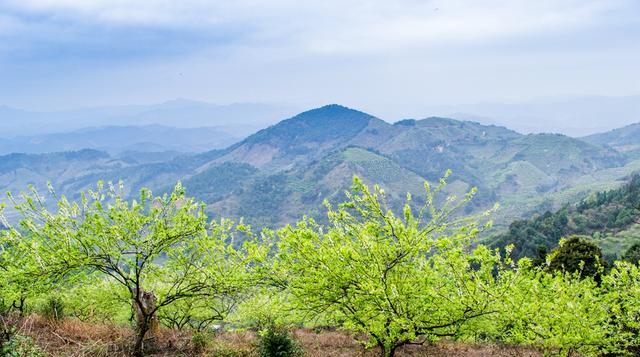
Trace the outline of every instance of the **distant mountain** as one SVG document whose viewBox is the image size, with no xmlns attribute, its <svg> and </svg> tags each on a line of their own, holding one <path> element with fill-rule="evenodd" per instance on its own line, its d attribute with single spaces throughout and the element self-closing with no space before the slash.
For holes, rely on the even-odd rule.
<svg viewBox="0 0 640 357">
<path fill-rule="evenodd" d="M 350 186 L 352 175 L 357 174 L 370 183 L 380 183 L 398 203 L 407 191 L 414 193 L 414 197 L 420 197 L 423 179 L 436 180 L 448 169 L 453 169 L 451 192 L 459 194 L 474 185 L 480 188 L 479 198 L 474 202 L 476 209 L 506 200 L 510 202 L 526 198 L 528 202 L 505 210 L 500 221 L 505 222 L 535 208 L 549 193 L 568 191 L 584 175 L 616 169 L 626 172 L 627 159 L 617 151 L 565 136 L 547 134 L 523 135 L 505 128 L 443 118 L 429 118 L 421 120 L 406 120 L 393 125 L 365 113 L 336 105 L 330 105 L 303 113 L 260 131 L 228 149 L 217 152 L 215 158 L 196 169 L 197 184 L 191 192 L 197 196 L 213 198 L 209 193 L 219 178 L 225 171 L 216 168 L 231 164 L 247 165 L 253 169 L 244 172 L 233 181 L 236 186 L 224 196 L 217 191 L 215 200 L 209 201 L 211 210 L 227 216 L 244 216 L 264 224 L 276 225 L 291 221 L 302 213 L 322 212 L 321 203 L 325 198 L 339 200 L 344 190 Z M 207 177 L 212 180 L 210 185 L 205 184 Z"/>
<path fill-rule="evenodd" d="M 505 125 L 521 133 L 555 132 L 577 137 L 606 131 L 640 121 L 640 95 L 634 96 L 596 96 L 565 98 L 550 98 L 512 103 L 483 103 L 462 105 L 436 106 L 424 108 L 425 112 L 429 112 L 462 120 L 471 120 L 489 124 Z"/>
<path fill-rule="evenodd" d="M 616 129 L 603 133 L 591 135 L 583 138 L 583 140 L 597 145 L 606 145 L 611 147 L 618 151 L 634 157 L 640 157 L 640 123 L 636 123 L 617 129 Z"/>
<path fill-rule="evenodd" d="M 362 134 L 366 135 L 366 128 L 370 126 L 391 126 L 386 123 L 365 113 L 336 105 L 330 105 L 302 113 L 268 128 L 261 130 L 247 138 L 231 149 L 228 154 L 218 159 L 218 161 L 231 161 L 247 163 L 260 168 L 282 169 L 291 167 L 300 162 L 308 162 L 327 152 L 354 141 L 358 141 L 357 135 Z"/>
<path fill-rule="evenodd" d="M 391 207 L 398 207 L 408 191 L 412 193 L 416 204 L 420 203 L 424 180 L 437 180 L 448 169 L 454 170 L 446 193 L 460 195 L 473 186 L 479 187 L 479 194 L 466 212 L 476 212 L 499 202 L 503 207 L 495 218 L 498 226 L 504 226 L 513 220 L 535 212 L 559 207 L 567 201 L 596 190 L 618 185 L 620 179 L 640 168 L 640 162 L 609 147 L 557 134 L 537 134 L 523 135 L 503 127 L 437 117 L 416 120 L 410 119 L 391 124 L 366 113 L 337 105 L 329 105 L 299 114 L 262 130 L 227 148 L 188 155 L 168 154 L 165 161 L 159 154 L 146 154 L 133 150 L 87 162 L 53 161 L 51 169 L 22 161 L 14 162 L 14 176 L 0 177 L 0 189 L 24 188 L 28 182 L 44 182 L 46 177 L 64 192 L 72 194 L 95 183 L 98 179 L 113 180 L 123 179 L 132 192 L 144 186 L 159 192 L 167 191 L 177 180 L 182 180 L 189 193 L 206 202 L 210 213 L 234 218 L 245 217 L 248 222 L 258 225 L 277 226 L 291 222 L 306 214 L 323 219 L 322 201 L 340 202 L 355 173 L 368 183 L 378 183 L 388 192 Z M 57 176 L 56 172 L 64 172 L 67 165 L 74 174 Z M 0 161 L 15 161 L 14 157 L 2 157 Z"/>
<path fill-rule="evenodd" d="M 0 137 L 29 136 L 79 130 L 88 127 L 113 126 L 142 126 L 155 124 L 182 128 L 215 127 L 225 131 L 235 137 L 244 137 L 293 113 L 291 108 L 254 103 L 240 103 L 224 105 L 220 105 L 183 99 L 178 99 L 154 105 L 136 105 L 99 107 L 62 111 L 44 112 L 21 110 L 0 105 Z"/>
<path fill-rule="evenodd" d="M 188 152 L 199 152 L 226 147 L 238 141 L 239 139 L 220 129 L 211 127 L 193 128 L 178 128 L 154 125 L 146 126 L 110 126 L 94 128 L 87 128 L 65 133 L 45 134 L 33 136 L 23 136 L 6 139 L 0 139 L 0 154 L 16 152 L 27 153 L 42 153 L 62 151 L 71 151 L 89 148 L 106 151 L 117 154 L 128 151 L 149 152 L 163 152 L 167 151 Z"/>
</svg>

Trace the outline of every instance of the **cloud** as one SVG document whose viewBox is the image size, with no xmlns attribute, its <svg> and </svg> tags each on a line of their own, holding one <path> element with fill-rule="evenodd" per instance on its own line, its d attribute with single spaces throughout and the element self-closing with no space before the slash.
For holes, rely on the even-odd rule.
<svg viewBox="0 0 640 357">
<path fill-rule="evenodd" d="M 0 78 L 13 84 L 0 89 L 0 101 L 28 106 L 29 101 L 73 105 L 74 100 L 98 104 L 159 101 L 175 97 L 191 97 L 219 102 L 262 101 L 339 102 L 389 113 L 407 112 L 420 113 L 426 102 L 436 104 L 566 93 L 631 94 L 638 91 L 637 61 L 640 57 L 637 41 L 640 31 L 637 14 L 640 9 L 638 0 L 189 0 L 0 0 Z"/>
<path fill-rule="evenodd" d="M 290 46 L 313 53 L 354 53 L 434 45 L 450 45 L 548 33 L 585 27 L 603 19 L 609 11 L 630 2 L 626 0 L 599 1 L 595 0 L 489 0 L 483 1 L 461 0 L 332 0 L 314 1 L 292 0 L 237 0 L 231 1 L 177 0 L 9 0 L 7 6 L 14 11 L 45 16 L 50 21 L 63 21 L 83 26 L 129 27 L 136 26 L 182 30 L 242 32 L 244 36 L 237 38 L 245 43 L 256 44 L 267 42 L 285 47 Z"/>
</svg>

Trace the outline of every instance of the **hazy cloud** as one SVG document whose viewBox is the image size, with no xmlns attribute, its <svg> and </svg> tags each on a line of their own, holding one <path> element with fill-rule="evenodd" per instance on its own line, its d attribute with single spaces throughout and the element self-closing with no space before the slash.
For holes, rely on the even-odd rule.
<svg viewBox="0 0 640 357">
<path fill-rule="evenodd" d="M 430 104 L 516 99 L 557 94 L 633 94 L 640 92 L 638 71 L 640 28 L 637 16 L 640 4 L 633 0 L 431 0 L 331 0 L 317 1 L 283 0 L 262 1 L 254 0 L 216 1 L 194 0 L 6 0 L 0 4 L 0 75 L 12 84 L 11 89 L 0 89 L 0 103 L 25 106 L 109 103 L 124 101 L 154 101 L 177 97 L 192 97 L 213 101 L 281 101 L 313 105 L 333 100 L 394 116 L 417 115 Z"/>
</svg>

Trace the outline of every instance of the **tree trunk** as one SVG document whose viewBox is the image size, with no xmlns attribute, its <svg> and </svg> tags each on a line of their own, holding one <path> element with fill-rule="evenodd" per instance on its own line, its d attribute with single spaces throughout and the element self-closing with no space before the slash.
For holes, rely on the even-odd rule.
<svg viewBox="0 0 640 357">
<path fill-rule="evenodd" d="M 159 321 L 156 314 L 156 296 L 151 292 L 142 291 L 136 292 L 138 295 L 138 299 L 134 299 L 133 302 L 136 314 L 136 331 L 137 329 L 136 339 L 133 351 L 133 357 L 140 357 L 144 356 L 145 344 L 145 339 L 154 338 L 158 335 L 159 329 Z"/>
<path fill-rule="evenodd" d="M 391 347 L 380 346 L 381 354 L 380 352 L 380 357 L 394 357 L 396 349 L 396 347 L 395 346 Z"/>
<path fill-rule="evenodd" d="M 137 330 L 136 339 L 132 355 L 134 356 L 132 357 L 143 357 L 144 355 L 144 339 L 146 334 L 148 330 L 148 324 L 145 323 L 145 324 L 137 326 Z"/>
</svg>

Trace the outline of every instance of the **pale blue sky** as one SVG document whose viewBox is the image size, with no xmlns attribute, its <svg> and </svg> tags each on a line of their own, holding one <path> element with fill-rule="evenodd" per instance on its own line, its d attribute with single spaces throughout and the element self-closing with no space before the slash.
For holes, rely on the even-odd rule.
<svg viewBox="0 0 640 357">
<path fill-rule="evenodd" d="M 493 101 L 517 101 L 540 97 L 583 95 L 640 95 L 640 0 L 445 0 L 438 1 L 414 0 L 330 0 L 316 1 L 290 0 L 211 0 L 0 0 L 0 104 L 31 109 L 60 109 L 100 105 L 149 103 L 182 97 L 217 103 L 256 102 L 313 106 L 333 102 L 361 108 L 386 117 L 420 116 L 430 106 Z"/>
</svg>

